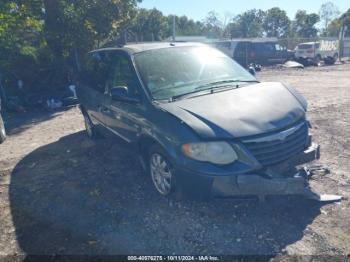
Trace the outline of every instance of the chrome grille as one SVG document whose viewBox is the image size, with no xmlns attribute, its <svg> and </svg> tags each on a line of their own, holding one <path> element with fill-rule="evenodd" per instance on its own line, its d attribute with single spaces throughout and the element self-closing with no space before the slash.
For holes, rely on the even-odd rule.
<svg viewBox="0 0 350 262">
<path fill-rule="evenodd" d="M 248 149 L 263 166 L 273 165 L 284 161 L 301 152 L 306 148 L 308 139 L 308 126 L 306 122 L 304 122 L 286 130 L 281 131 L 271 135 L 260 136 L 253 139 L 244 140 L 243 143 Z"/>
</svg>

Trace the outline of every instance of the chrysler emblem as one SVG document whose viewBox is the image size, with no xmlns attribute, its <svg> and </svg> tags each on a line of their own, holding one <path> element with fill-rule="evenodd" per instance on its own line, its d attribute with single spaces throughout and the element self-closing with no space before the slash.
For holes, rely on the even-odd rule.
<svg viewBox="0 0 350 262">
<path fill-rule="evenodd" d="M 267 142 L 279 140 L 282 141 L 286 139 L 287 137 L 291 135 L 302 127 L 305 123 L 302 123 L 298 125 L 289 129 L 269 136 L 253 139 L 248 140 L 244 140 L 244 142 Z"/>
</svg>

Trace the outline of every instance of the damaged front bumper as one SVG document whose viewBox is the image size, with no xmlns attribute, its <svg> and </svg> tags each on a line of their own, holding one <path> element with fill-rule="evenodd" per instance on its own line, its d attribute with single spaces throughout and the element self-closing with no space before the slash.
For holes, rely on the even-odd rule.
<svg viewBox="0 0 350 262">
<path fill-rule="evenodd" d="M 298 168 L 300 165 L 320 158 L 320 146 L 314 143 L 303 152 L 291 159 L 283 163 L 265 168 L 254 173 L 249 173 L 226 176 L 202 176 L 192 173 L 182 173 L 181 177 L 186 177 L 186 182 L 182 184 L 184 189 L 191 195 L 206 197 L 227 197 L 248 196 L 250 195 L 257 196 L 262 200 L 268 195 L 302 195 L 306 197 L 322 201 L 322 197 L 310 191 L 309 186 L 308 179 L 310 175 L 305 167 Z M 331 198 L 325 198 L 329 201 L 339 199 Z"/>
<path fill-rule="evenodd" d="M 274 167 L 267 168 L 263 173 L 257 174 L 249 174 L 239 175 L 234 178 L 232 177 L 223 177 L 214 179 L 212 189 L 213 196 L 229 197 L 241 195 L 254 195 L 259 197 L 259 200 L 263 201 L 267 195 L 299 195 L 309 199 L 320 201 L 338 201 L 342 199 L 342 197 L 337 195 L 321 195 L 311 191 L 308 182 L 309 178 L 312 174 L 313 169 L 308 167 L 304 167 L 296 168 L 300 165 L 320 158 L 320 146 L 313 142 L 310 147 L 300 154 L 284 163 Z M 294 167 L 294 170 L 288 170 L 288 167 Z M 234 186 L 232 186 L 232 179 L 234 179 Z M 320 169 L 318 165 L 317 170 Z"/>
<path fill-rule="evenodd" d="M 300 154 L 285 162 L 277 165 L 266 168 L 260 172 L 248 174 L 243 174 L 235 176 L 217 177 L 213 180 L 212 191 L 213 196 L 220 197 L 225 197 L 241 195 L 256 195 L 260 197 L 268 195 L 297 195 L 304 194 L 306 189 L 308 189 L 308 176 L 304 168 L 296 168 L 300 165 L 320 158 L 320 147 L 318 144 L 312 143 L 310 147 Z"/>
</svg>

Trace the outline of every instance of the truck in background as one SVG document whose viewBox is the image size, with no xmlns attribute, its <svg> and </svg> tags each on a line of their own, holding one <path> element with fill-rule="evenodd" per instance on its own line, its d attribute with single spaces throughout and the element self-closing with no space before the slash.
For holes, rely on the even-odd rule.
<svg viewBox="0 0 350 262">
<path fill-rule="evenodd" d="M 294 57 L 294 52 L 279 44 L 277 39 L 271 38 L 262 38 L 260 39 L 244 39 L 226 40 L 214 42 L 213 44 L 216 48 L 220 50 L 246 68 L 249 64 L 268 65 L 278 64 L 286 62 Z"/>
<path fill-rule="evenodd" d="M 339 56 L 339 40 L 322 40 L 315 42 L 307 42 L 298 44 L 295 49 L 295 57 L 296 61 L 301 63 L 305 65 L 311 64 L 318 65 L 322 60 L 326 64 L 334 64 L 338 60 Z"/>
</svg>

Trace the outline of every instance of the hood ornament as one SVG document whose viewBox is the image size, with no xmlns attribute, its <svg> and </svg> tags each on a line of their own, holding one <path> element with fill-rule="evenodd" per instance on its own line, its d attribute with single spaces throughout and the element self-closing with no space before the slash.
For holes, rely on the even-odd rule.
<svg viewBox="0 0 350 262">
<path fill-rule="evenodd" d="M 301 128 L 304 124 L 305 126 L 305 122 L 302 123 L 287 130 L 286 130 L 278 132 L 278 133 L 267 136 L 261 137 L 260 138 L 244 140 L 243 142 L 249 143 L 252 142 L 269 142 L 278 140 L 282 141 L 284 140 L 291 135 Z"/>
</svg>

